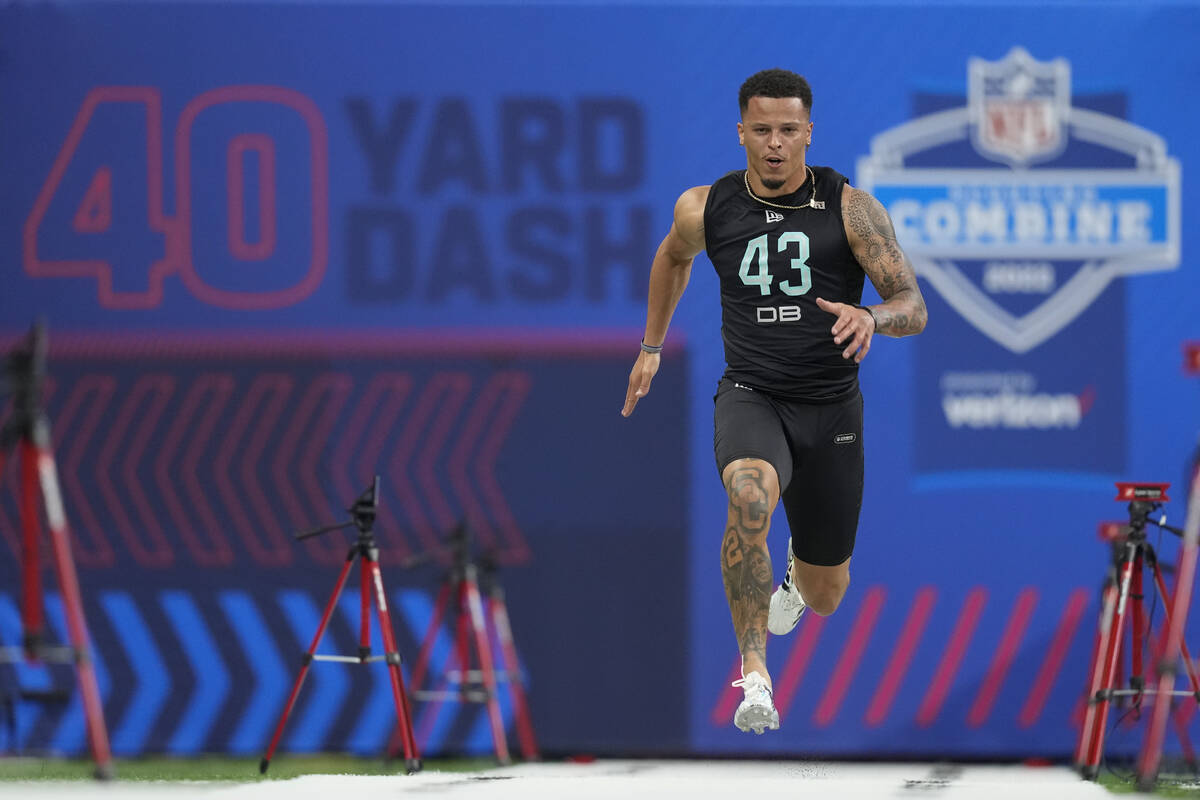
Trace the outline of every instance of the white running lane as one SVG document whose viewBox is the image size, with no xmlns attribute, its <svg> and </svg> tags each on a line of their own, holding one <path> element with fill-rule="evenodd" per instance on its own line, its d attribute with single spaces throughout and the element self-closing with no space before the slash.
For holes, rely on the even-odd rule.
<svg viewBox="0 0 1200 800">
<path fill-rule="evenodd" d="M 85 797 L 100 800 L 310 800 L 391 800 L 399 798 L 428 798 L 432 800 L 636 800 L 728 800 L 742 796 L 770 798 L 802 797 L 838 800 L 873 800 L 916 798 L 943 800 L 1083 800 L 1115 797 L 1099 785 L 1083 781 L 1068 768 L 945 764 L 855 764 L 815 761 L 650 761 L 633 760 L 523 765 L 468 773 L 426 771 L 413 776 L 312 775 L 288 780 L 270 780 L 241 784 L 192 782 L 68 783 L 25 782 L 0 784 L 6 797 L 40 800 L 81 800 Z"/>
</svg>

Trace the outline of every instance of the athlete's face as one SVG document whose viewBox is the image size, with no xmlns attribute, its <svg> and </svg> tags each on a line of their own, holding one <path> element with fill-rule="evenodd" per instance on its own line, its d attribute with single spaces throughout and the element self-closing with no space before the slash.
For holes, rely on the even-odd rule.
<svg viewBox="0 0 1200 800">
<path fill-rule="evenodd" d="M 804 168 L 806 149 L 811 143 L 812 123 L 801 99 L 797 97 L 777 98 L 754 96 L 749 101 L 738 127 L 739 143 L 745 147 L 752 181 L 771 191 L 786 193 L 796 190 L 803 183 L 806 173 Z"/>
</svg>

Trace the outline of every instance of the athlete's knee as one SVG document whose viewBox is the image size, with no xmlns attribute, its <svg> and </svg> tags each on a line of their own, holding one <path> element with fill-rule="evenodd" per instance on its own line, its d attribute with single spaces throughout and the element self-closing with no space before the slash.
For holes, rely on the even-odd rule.
<svg viewBox="0 0 1200 800">
<path fill-rule="evenodd" d="M 815 583 L 815 585 L 802 592 L 802 596 L 806 605 L 815 613 L 820 616 L 828 616 L 834 613 L 845 595 L 849 585 L 849 573 L 825 577 Z"/>
<path fill-rule="evenodd" d="M 796 584 L 806 605 L 817 615 L 828 616 L 834 613 L 840 604 L 848 588 L 850 580 L 848 562 L 836 567 L 830 567 L 811 565 L 797 559 L 793 573 Z"/>
<path fill-rule="evenodd" d="M 725 483 L 729 504 L 729 524 L 737 529 L 740 535 L 753 535 L 764 534 L 769 527 L 771 515 L 779 498 L 778 483 L 774 469 L 765 462 L 747 459 L 732 463 L 725 471 Z"/>
</svg>

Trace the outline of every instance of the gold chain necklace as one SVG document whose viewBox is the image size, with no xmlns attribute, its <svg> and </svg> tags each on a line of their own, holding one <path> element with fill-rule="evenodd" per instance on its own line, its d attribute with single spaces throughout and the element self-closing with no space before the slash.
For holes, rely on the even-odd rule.
<svg viewBox="0 0 1200 800">
<path fill-rule="evenodd" d="M 815 180 L 815 176 L 810 168 L 806 163 L 805 168 L 812 186 L 812 193 L 807 202 L 801 205 L 795 206 L 784 205 L 771 202 L 755 195 L 750 186 L 748 179 L 748 170 L 744 172 L 744 180 L 746 191 L 752 199 L 771 207 L 789 210 L 797 210 L 807 208 L 818 208 L 814 204 L 816 191 Z"/>
</svg>

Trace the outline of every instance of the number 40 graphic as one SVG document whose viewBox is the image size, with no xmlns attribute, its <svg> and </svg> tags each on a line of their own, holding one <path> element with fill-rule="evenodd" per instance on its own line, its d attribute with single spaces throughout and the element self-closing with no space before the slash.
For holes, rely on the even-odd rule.
<svg viewBox="0 0 1200 800">
<path fill-rule="evenodd" d="M 22 231 L 25 273 L 38 278 L 94 278 L 100 304 L 109 309 L 153 309 L 162 303 L 165 277 L 177 273 L 191 295 L 210 305 L 233 309 L 273 309 L 293 304 L 310 295 L 322 282 L 328 259 L 328 143 L 324 121 L 316 105 L 304 95 L 286 88 L 248 85 L 213 89 L 192 99 L 182 111 L 174 133 L 174 214 L 169 217 L 164 205 L 164 161 L 161 93 L 154 87 L 96 87 L 85 98 Z M 277 117 L 269 127 L 303 126 L 308 152 L 276 167 L 277 138 L 256 128 L 229 135 L 230 121 L 245 118 L 247 128 L 264 124 L 264 111 Z M 127 125 L 132 121 L 144 126 L 144 167 L 128 154 L 143 143 L 126 136 L 113 136 L 99 143 L 86 141 L 88 136 L 101 136 L 105 122 Z M 224 148 L 223 169 L 193 169 L 193 148 L 202 146 L 213 164 L 214 148 Z M 195 231 L 196 206 L 203 206 L 205 230 Z M 196 126 L 197 120 L 218 120 L 225 125 Z M 289 138 L 286 151 L 296 156 L 296 144 Z M 284 177 L 290 188 L 302 191 L 278 191 Z M 223 215 L 213 212 L 217 202 L 224 202 Z M 224 141 L 200 141 L 217 133 Z M 247 164 L 256 170 L 248 178 Z"/>
</svg>

